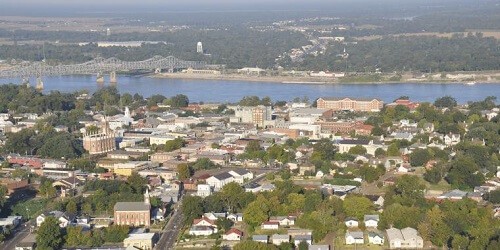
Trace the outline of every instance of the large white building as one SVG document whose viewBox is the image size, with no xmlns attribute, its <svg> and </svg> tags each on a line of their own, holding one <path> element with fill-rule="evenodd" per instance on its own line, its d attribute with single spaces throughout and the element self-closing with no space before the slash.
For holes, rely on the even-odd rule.
<svg viewBox="0 0 500 250">
<path fill-rule="evenodd" d="M 226 172 L 225 172 L 210 177 L 206 179 L 206 183 L 212 187 L 213 187 L 214 191 L 218 191 L 225 185 L 232 182 L 236 182 L 235 181 L 234 177 L 230 174 Z"/>
<path fill-rule="evenodd" d="M 230 118 L 230 123 L 250 123 L 256 125 L 260 127 L 264 127 L 268 124 L 272 124 L 272 107 L 268 106 L 258 105 L 260 106 L 251 107 L 245 106 L 243 107 L 238 105 L 235 109 L 235 116 Z"/>
</svg>

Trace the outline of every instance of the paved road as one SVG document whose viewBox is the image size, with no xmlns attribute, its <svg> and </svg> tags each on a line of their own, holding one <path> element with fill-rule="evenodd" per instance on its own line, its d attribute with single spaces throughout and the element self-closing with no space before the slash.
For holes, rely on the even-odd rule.
<svg viewBox="0 0 500 250">
<path fill-rule="evenodd" d="M 12 231 L 13 237 L 6 240 L 2 243 L 0 245 L 0 249 L 9 250 L 14 250 L 16 245 L 21 242 L 24 238 L 30 234 L 29 226 L 27 226 L 27 223 L 26 223 L 19 225 L 17 228 Z"/>
<path fill-rule="evenodd" d="M 174 212 L 166 226 L 163 231 L 159 241 L 158 242 L 154 248 L 155 249 L 160 250 L 169 249 L 173 249 L 178 236 L 179 232 L 182 227 L 182 223 L 183 217 L 180 208 Z M 180 207 L 180 206 L 181 201 L 179 201 L 178 207 Z"/>
</svg>

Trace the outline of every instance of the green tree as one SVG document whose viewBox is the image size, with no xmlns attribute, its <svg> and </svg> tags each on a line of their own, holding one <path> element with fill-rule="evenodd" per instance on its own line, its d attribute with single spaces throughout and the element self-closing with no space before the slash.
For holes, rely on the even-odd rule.
<svg viewBox="0 0 500 250">
<path fill-rule="evenodd" d="M 184 217 L 184 221 L 186 224 L 190 224 L 196 218 L 200 217 L 203 213 L 203 201 L 201 197 L 195 196 L 186 196 L 183 200 L 181 207 L 181 211 L 182 211 Z"/>
<path fill-rule="evenodd" d="M 169 101 L 171 106 L 176 108 L 181 107 L 187 107 L 189 103 L 189 100 L 187 96 L 182 94 L 181 94 L 171 97 Z"/>
<path fill-rule="evenodd" d="M 129 184 L 132 189 L 134 193 L 139 194 L 143 194 L 145 190 L 146 186 L 147 182 L 148 183 L 146 179 L 138 174 L 137 172 L 133 172 L 127 179 L 127 183 Z"/>
<path fill-rule="evenodd" d="M 374 212 L 374 206 L 372 202 L 368 198 L 361 196 L 357 196 L 351 195 L 353 196 L 347 196 L 344 201 L 343 203 L 343 207 L 345 212 L 347 216 L 357 218 L 358 220 L 362 220 L 364 215 L 369 214 Z"/>
<path fill-rule="evenodd" d="M 63 236 L 58 222 L 56 218 L 51 216 L 48 216 L 41 225 L 38 230 L 36 237 L 37 249 L 46 250 L 60 249 L 63 242 Z"/>
<path fill-rule="evenodd" d="M 434 166 L 433 168 L 426 171 L 423 176 L 425 180 L 432 184 L 436 184 L 440 182 L 442 179 L 443 178 L 442 173 L 442 167 L 440 166 Z"/>
<path fill-rule="evenodd" d="M 361 145 L 357 145 L 349 149 L 348 153 L 350 154 L 357 155 L 362 155 L 366 154 L 367 150 Z"/>
<path fill-rule="evenodd" d="M 71 247 L 72 247 L 84 245 L 86 242 L 85 236 L 83 234 L 83 228 L 78 226 L 74 227 L 75 226 L 71 226 L 66 228 L 66 235 L 65 240 L 66 238 L 65 245 Z"/>
<path fill-rule="evenodd" d="M 106 242 L 110 242 L 115 243 L 123 242 L 124 239 L 127 238 L 129 231 L 129 227 L 125 225 L 111 225 L 105 229 L 104 238 Z"/>
<path fill-rule="evenodd" d="M 410 207 L 401 205 L 401 204 L 396 203 L 385 207 L 383 212 L 380 217 L 379 229 L 386 229 L 392 227 L 400 228 L 411 227 L 416 228 L 421 220 L 422 215 L 421 210 L 417 207 Z"/>
<path fill-rule="evenodd" d="M 432 157 L 428 149 L 415 149 L 410 155 L 410 162 L 411 166 L 415 167 L 422 166 L 428 162 Z"/>
<path fill-rule="evenodd" d="M 235 212 L 242 208 L 241 203 L 241 199 L 245 192 L 245 190 L 237 183 L 233 182 L 227 184 L 222 187 L 221 191 L 221 195 L 222 197 L 227 211 L 234 212 Z"/>
<path fill-rule="evenodd" d="M 70 213 L 71 214 L 76 214 L 77 212 L 77 205 L 74 199 L 73 199 L 69 200 L 69 201 L 66 206 L 66 212 Z"/>
<path fill-rule="evenodd" d="M 381 148 L 377 148 L 375 151 L 375 157 L 380 158 L 387 156 L 387 152 L 383 149 Z"/>
<path fill-rule="evenodd" d="M 191 167 L 190 169 L 189 164 L 183 163 L 177 165 L 177 170 L 179 179 L 182 180 L 189 179 L 192 175 L 193 172 Z"/>
<path fill-rule="evenodd" d="M 445 96 L 440 98 L 439 98 L 435 100 L 434 105 L 435 106 L 439 108 L 453 108 L 457 106 L 457 102 L 453 97 L 449 96 Z"/>
<path fill-rule="evenodd" d="M 396 180 L 395 185 L 391 186 L 389 190 L 386 192 L 384 205 L 388 205 L 394 203 L 399 203 L 405 206 L 413 206 L 418 205 L 420 206 L 425 205 L 425 201 L 424 196 L 425 185 L 420 181 L 419 177 L 412 175 L 404 175 Z"/>
<path fill-rule="evenodd" d="M 217 228 L 224 230 L 226 232 L 230 229 L 233 224 L 234 223 L 230 220 L 226 218 L 218 218 L 216 221 Z"/>
<path fill-rule="evenodd" d="M 47 198 L 50 198 L 55 196 L 57 191 L 52 185 L 52 181 L 51 181 L 47 179 L 43 179 L 39 188 L 39 193 Z"/>
<path fill-rule="evenodd" d="M 394 142 L 395 143 L 391 143 L 388 148 L 387 153 L 388 156 L 401 156 L 401 153 L 399 151 L 399 144 Z"/>
<path fill-rule="evenodd" d="M 444 221 L 444 215 L 438 206 L 434 206 L 431 210 L 428 210 L 424 217 L 424 220 L 420 223 L 418 227 L 419 231 L 425 240 L 426 239 L 432 241 L 432 243 L 438 246 L 446 245 L 453 232 Z"/>
<path fill-rule="evenodd" d="M 303 241 L 299 243 L 297 247 L 298 249 L 299 250 L 307 250 L 309 245 L 308 244 L 307 242 Z"/>
<path fill-rule="evenodd" d="M 167 152 L 171 152 L 179 149 L 185 146 L 186 142 L 181 138 L 177 138 L 173 140 L 171 140 L 166 142 L 164 146 L 164 150 Z"/>
<path fill-rule="evenodd" d="M 458 188 L 472 188 L 476 186 L 481 185 L 484 181 L 484 177 L 482 173 L 478 172 L 479 168 L 472 158 L 467 156 L 460 156 L 451 162 L 451 167 L 449 172 L 446 178 L 449 183 Z"/>
<path fill-rule="evenodd" d="M 500 190 L 493 190 L 495 191 L 491 191 L 488 196 L 488 200 L 494 204 L 499 204 L 500 202 Z"/>
<path fill-rule="evenodd" d="M 244 209 L 243 214 L 243 218 L 244 222 L 248 224 L 252 229 L 260 225 L 260 224 L 268 219 L 271 208 L 269 206 L 268 200 L 262 196 L 258 196 L 256 200 L 252 202 Z"/>
</svg>

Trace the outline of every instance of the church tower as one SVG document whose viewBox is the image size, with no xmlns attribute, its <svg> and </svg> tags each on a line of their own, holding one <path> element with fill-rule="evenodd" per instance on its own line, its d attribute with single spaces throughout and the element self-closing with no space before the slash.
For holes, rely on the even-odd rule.
<svg viewBox="0 0 500 250">
<path fill-rule="evenodd" d="M 149 190 L 148 192 L 149 188 L 147 188 L 144 195 L 144 203 L 149 204 L 150 204 L 150 199 Z"/>
</svg>

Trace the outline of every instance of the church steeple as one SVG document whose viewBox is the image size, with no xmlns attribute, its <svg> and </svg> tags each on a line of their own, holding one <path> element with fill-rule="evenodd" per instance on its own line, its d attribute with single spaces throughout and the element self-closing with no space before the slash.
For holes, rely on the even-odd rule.
<svg viewBox="0 0 500 250">
<path fill-rule="evenodd" d="M 150 204 L 150 197 L 148 189 L 149 190 L 148 188 L 147 188 L 144 195 L 144 203 L 149 204 Z"/>
</svg>

